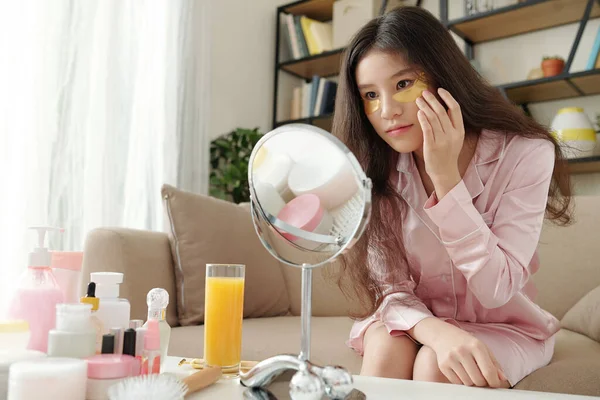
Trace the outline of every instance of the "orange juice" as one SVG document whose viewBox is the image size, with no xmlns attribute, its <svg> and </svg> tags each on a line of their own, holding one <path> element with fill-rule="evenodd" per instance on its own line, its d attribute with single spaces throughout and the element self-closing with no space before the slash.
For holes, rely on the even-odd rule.
<svg viewBox="0 0 600 400">
<path fill-rule="evenodd" d="M 205 363 L 210 366 L 231 367 L 235 368 L 239 365 L 241 358 L 242 324 L 243 315 L 244 277 L 207 277 L 205 288 L 205 318 L 204 322 L 205 328 L 204 355 Z"/>
</svg>

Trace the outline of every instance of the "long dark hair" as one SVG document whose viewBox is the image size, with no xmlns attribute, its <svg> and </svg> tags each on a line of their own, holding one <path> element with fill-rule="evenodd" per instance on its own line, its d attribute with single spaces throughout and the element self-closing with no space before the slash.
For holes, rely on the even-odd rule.
<svg viewBox="0 0 600 400">
<path fill-rule="evenodd" d="M 548 130 L 505 99 L 499 91 L 484 80 L 471 65 L 445 27 L 430 12 L 418 7 L 401 7 L 369 22 L 355 35 L 345 52 L 338 87 L 332 133 L 341 138 L 355 155 L 372 181 L 372 219 L 363 237 L 341 260 L 341 272 L 338 281 L 343 292 L 350 298 L 358 295 L 362 302 L 363 310 L 351 316 L 360 319 L 370 316 L 380 305 L 383 297 L 383 290 L 372 270 L 367 268 L 368 262 L 376 262 L 388 268 L 383 279 L 409 279 L 408 261 L 402 238 L 402 224 L 406 206 L 394 188 L 392 173 L 397 153 L 378 136 L 365 115 L 356 82 L 355 74 L 358 63 L 372 49 L 402 54 L 411 64 L 424 73 L 430 85 L 448 90 L 461 106 L 465 130 L 468 135 L 479 135 L 484 128 L 502 135 L 517 135 L 551 141 L 555 146 L 556 158 L 546 211 L 547 217 L 559 224 L 568 224 L 570 220 L 570 190 L 569 173 L 559 146 Z"/>
</svg>

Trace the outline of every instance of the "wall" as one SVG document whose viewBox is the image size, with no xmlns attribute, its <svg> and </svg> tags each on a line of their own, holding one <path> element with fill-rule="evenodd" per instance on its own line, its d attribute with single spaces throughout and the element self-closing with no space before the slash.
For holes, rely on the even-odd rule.
<svg viewBox="0 0 600 400">
<path fill-rule="evenodd" d="M 213 2 L 213 14 L 212 89 L 211 133 L 214 138 L 237 127 L 258 127 L 265 131 L 271 129 L 275 31 L 275 11 L 279 5 L 289 3 L 290 0 L 219 0 Z M 481 65 L 484 76 L 493 84 L 524 80 L 530 69 L 539 66 L 542 56 L 558 54 L 567 58 L 578 24 L 573 24 L 478 45 L 475 49 L 475 57 Z M 600 112 L 600 96 L 589 96 L 574 99 L 531 105 L 530 109 L 534 117 L 543 124 L 549 125 L 557 109 L 566 106 L 582 106 L 590 117 L 595 120 L 595 114 Z M 583 70 L 600 20 L 589 21 L 572 66 L 571 71 Z M 580 194 L 600 194 L 600 173 L 574 176 L 576 192 Z M 463 15 L 463 1 L 450 0 L 450 19 Z M 435 15 L 439 15 L 439 0 L 424 0 L 422 5 Z M 280 93 L 280 110 L 288 110 L 290 90 L 283 89 Z M 289 88 L 297 82 L 282 72 L 280 83 L 283 88 Z"/>
<path fill-rule="evenodd" d="M 265 131 L 271 128 L 274 58 L 276 9 L 279 5 L 290 3 L 290 0 L 211 0 L 213 18 L 212 27 L 212 36 L 211 67 L 212 73 L 211 134 L 213 138 L 228 132 L 238 127 L 251 128 L 258 127 Z"/>
</svg>

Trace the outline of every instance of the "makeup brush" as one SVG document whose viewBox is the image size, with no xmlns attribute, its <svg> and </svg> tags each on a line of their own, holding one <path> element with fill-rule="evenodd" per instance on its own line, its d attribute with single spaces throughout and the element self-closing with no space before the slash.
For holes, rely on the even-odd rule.
<svg viewBox="0 0 600 400">
<path fill-rule="evenodd" d="M 213 384 L 221 378 L 222 372 L 220 368 L 207 368 L 199 371 L 180 380 L 172 375 L 166 374 L 156 374 L 144 375 L 127 379 L 117 384 L 110 387 L 108 391 L 108 399 L 114 400 L 183 400 L 185 396 L 196 392 Z"/>
</svg>

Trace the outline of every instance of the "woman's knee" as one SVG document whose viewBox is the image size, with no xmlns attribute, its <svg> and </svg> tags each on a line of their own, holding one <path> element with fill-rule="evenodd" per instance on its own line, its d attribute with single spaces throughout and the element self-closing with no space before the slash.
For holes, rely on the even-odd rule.
<svg viewBox="0 0 600 400">
<path fill-rule="evenodd" d="M 440 370 L 437 361 L 437 356 L 433 349 L 427 346 L 422 346 L 417 355 L 415 361 L 413 368 L 413 379 L 420 381 L 437 382 L 448 383 L 448 380 Z"/>
<path fill-rule="evenodd" d="M 388 333 L 387 328 L 382 324 L 378 324 L 370 327 L 365 336 L 363 366 L 362 365 L 361 375 L 406 379 L 412 379 L 412 373 L 414 362 L 417 352 L 417 344 L 406 335 L 392 336 Z"/>
</svg>

